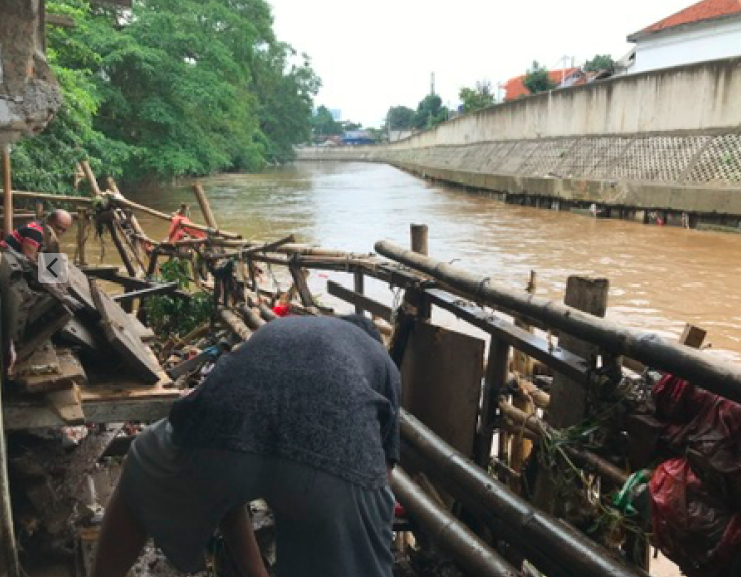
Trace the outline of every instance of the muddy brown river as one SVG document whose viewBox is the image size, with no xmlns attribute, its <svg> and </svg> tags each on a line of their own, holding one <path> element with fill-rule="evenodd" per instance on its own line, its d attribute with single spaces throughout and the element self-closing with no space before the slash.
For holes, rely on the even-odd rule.
<svg viewBox="0 0 741 577">
<path fill-rule="evenodd" d="M 387 239 L 408 246 L 410 222 L 428 224 L 430 255 L 515 288 L 525 287 L 531 270 L 537 271 L 537 295 L 562 300 L 567 277 L 574 274 L 609 277 L 610 285 L 608 317 L 632 327 L 651 330 L 676 339 L 688 321 L 707 330 L 712 353 L 741 362 L 741 235 L 645 225 L 625 221 L 596 219 L 570 213 L 513 206 L 436 183 L 430 183 L 384 164 L 327 162 L 323 163 L 299 163 L 253 175 L 226 175 L 203 180 L 219 225 L 253 239 L 275 239 L 292 233 L 302 242 L 354 252 L 371 252 L 376 240 Z M 194 221 L 203 222 L 189 186 L 154 192 L 125 191 L 129 198 L 169 213 L 183 201 L 192 204 Z M 142 216 L 142 225 L 156 237 L 166 237 L 166 223 Z M 313 286 L 321 287 L 327 276 L 314 274 Z M 378 285 L 369 291 L 388 301 Z"/>
</svg>

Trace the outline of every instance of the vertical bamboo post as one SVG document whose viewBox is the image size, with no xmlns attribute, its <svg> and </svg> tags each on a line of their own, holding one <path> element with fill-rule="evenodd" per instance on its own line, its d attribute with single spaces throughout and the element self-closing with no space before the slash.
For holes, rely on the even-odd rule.
<svg viewBox="0 0 741 577">
<path fill-rule="evenodd" d="M 428 226 L 424 224 L 410 224 L 411 250 L 420 254 L 427 256 L 429 255 L 428 234 Z"/>
<path fill-rule="evenodd" d="M 35 205 L 35 218 L 38 220 L 42 220 L 44 216 L 44 206 L 43 202 L 36 202 Z"/>
<path fill-rule="evenodd" d="M 499 397 L 507 382 L 509 370 L 510 345 L 492 336 L 486 369 L 477 438 L 476 442 L 475 459 L 478 465 L 488 471 L 497 416 Z M 499 449 L 499 458 L 503 457 L 502 453 L 506 452 L 507 434 L 500 430 L 499 435 L 500 442 Z"/>
<path fill-rule="evenodd" d="M 364 294 L 364 275 L 362 271 L 356 271 L 354 274 L 354 291 L 360 294 Z M 364 311 L 362 307 L 358 305 L 355 305 L 355 314 L 362 315 Z"/>
<path fill-rule="evenodd" d="M 5 145 L 2 150 L 2 165 L 3 179 L 4 197 L 3 208 L 4 212 L 3 225 L 3 235 L 6 235 L 13 231 L 13 202 L 12 189 L 10 145 Z"/>
<path fill-rule="evenodd" d="M 532 450 L 532 442 L 519 435 L 514 435 L 512 439 L 510 467 L 519 474 L 523 465 Z M 527 355 L 520 351 L 515 350 L 513 354 L 513 369 L 516 375 L 520 376 L 527 377 L 532 375 L 532 361 Z M 533 414 L 535 409 L 533 402 L 523 391 L 513 397 L 513 405 L 527 414 Z M 529 294 L 534 294 L 536 285 L 536 275 L 535 271 L 531 271 L 529 281 L 526 290 Z M 532 333 L 532 327 L 519 319 L 515 319 L 515 325 Z"/>
<path fill-rule="evenodd" d="M 87 265 L 86 256 L 86 234 L 88 223 L 88 218 L 87 209 L 80 208 L 78 212 L 77 225 L 77 246 L 78 264 L 83 266 Z"/>
<path fill-rule="evenodd" d="M 216 231 L 218 228 L 217 222 L 213 213 L 209 202 L 201 184 L 198 180 L 193 186 L 193 190 L 207 225 Z"/>
</svg>

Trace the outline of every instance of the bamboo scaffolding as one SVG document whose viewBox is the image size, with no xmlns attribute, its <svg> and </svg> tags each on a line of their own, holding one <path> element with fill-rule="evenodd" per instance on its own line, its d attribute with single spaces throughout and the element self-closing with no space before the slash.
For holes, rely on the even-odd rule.
<svg viewBox="0 0 741 577">
<path fill-rule="evenodd" d="M 393 469 L 391 477 L 391 487 L 395 495 L 404 506 L 409 511 L 425 533 L 430 536 L 434 544 L 458 562 L 469 574 L 484 577 L 515 577 L 520 574 L 496 552 L 495 552 L 459 520 L 425 493 L 400 467 Z"/>
<path fill-rule="evenodd" d="M 502 528 L 500 536 L 522 552 L 531 562 L 548 574 L 575 577 L 649 577 L 645 572 L 624 565 L 606 550 L 563 522 L 541 511 L 511 491 L 441 439 L 418 420 L 402 409 L 400 419 L 402 440 L 422 457 L 430 468 L 427 472 L 473 512 Z"/>
<path fill-rule="evenodd" d="M 741 402 L 741 368 L 731 363 L 704 354 L 651 333 L 625 327 L 610 321 L 598 318 L 562 304 L 533 296 L 526 296 L 495 285 L 490 279 L 477 276 L 445 263 L 411 252 L 386 241 L 382 241 L 375 244 L 377 252 L 389 258 L 428 275 L 470 295 L 473 300 L 494 306 L 501 305 L 525 316 L 539 318 L 548 325 L 586 341 L 593 343 L 617 355 L 624 355 L 692 382 L 698 386 L 737 402 Z"/>
<path fill-rule="evenodd" d="M 12 197 L 20 199 L 46 200 L 60 202 L 68 202 L 84 204 L 92 204 L 95 200 L 89 197 L 75 196 L 46 193 L 12 190 Z M 5 197 L 4 192 L 3 195 Z"/>
</svg>

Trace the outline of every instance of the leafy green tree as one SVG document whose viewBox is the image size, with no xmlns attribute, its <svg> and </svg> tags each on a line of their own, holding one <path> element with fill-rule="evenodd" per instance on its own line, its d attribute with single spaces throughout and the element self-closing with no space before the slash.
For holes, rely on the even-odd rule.
<svg viewBox="0 0 741 577">
<path fill-rule="evenodd" d="M 47 55 L 62 92 L 63 102 L 55 118 L 43 133 L 32 138 L 23 139 L 14 147 L 12 156 L 14 185 L 22 189 L 64 193 L 73 193 L 73 175 L 76 163 L 87 158 L 97 171 L 105 167 L 106 173 L 118 178 L 122 176 L 122 167 L 138 152 L 136 148 L 110 138 L 93 126 L 103 98 L 96 85 L 92 70 L 98 57 L 94 50 L 67 29 L 59 27 L 47 27 Z M 86 2 L 72 0 L 65 2 L 47 2 L 47 9 L 56 13 L 68 15 L 75 19 L 77 32 L 102 38 L 113 33 L 112 22 L 104 17 L 93 17 Z"/>
<path fill-rule="evenodd" d="M 492 85 L 490 81 L 477 82 L 474 88 L 464 87 L 460 89 L 459 98 L 461 99 L 463 112 L 467 113 L 482 109 L 493 105 L 495 101 Z"/>
<path fill-rule="evenodd" d="M 348 121 L 342 124 L 344 131 L 356 131 L 362 129 L 362 124 L 360 123 L 356 123 Z"/>
<path fill-rule="evenodd" d="M 547 69 L 536 61 L 534 61 L 532 67 L 527 72 L 523 81 L 524 86 L 526 87 L 531 94 L 535 94 L 551 90 L 557 87 L 557 83 L 551 80 Z"/>
<path fill-rule="evenodd" d="M 616 64 L 613 58 L 607 54 L 602 55 L 598 55 L 587 61 L 583 69 L 588 72 L 597 72 L 605 70 L 612 72 L 614 69 Z"/>
<path fill-rule="evenodd" d="M 413 120 L 413 127 L 420 129 L 429 129 L 446 120 L 449 114 L 449 110 L 443 106 L 441 98 L 435 94 L 429 94 L 419 104 Z"/>
<path fill-rule="evenodd" d="M 396 106 L 390 108 L 385 119 L 390 130 L 408 130 L 413 127 L 415 115 L 415 111 L 410 108 L 403 106 Z"/>
<path fill-rule="evenodd" d="M 49 28 L 48 39 L 49 56 L 62 86 L 65 102 L 56 119 L 40 137 L 21 143 L 14 153 L 15 175 L 24 186 L 54 190 L 66 187 L 76 159 L 89 158 L 98 172 L 135 179 L 152 177 L 162 180 L 180 176 L 209 174 L 229 170 L 256 170 L 268 162 L 285 162 L 293 157 L 293 146 L 310 138 L 313 98 L 320 84 L 306 57 L 300 60 L 290 46 L 275 39 L 270 8 L 265 0 L 136 0 L 130 14 L 115 8 L 91 7 L 86 0 L 49 0 L 50 10 L 72 16 L 77 26 L 73 29 Z"/>
<path fill-rule="evenodd" d="M 313 130 L 315 138 L 319 138 L 324 136 L 339 135 L 343 133 L 342 125 L 339 122 L 335 121 L 331 113 L 325 106 L 321 105 L 317 109 L 313 117 L 312 122 Z"/>
</svg>

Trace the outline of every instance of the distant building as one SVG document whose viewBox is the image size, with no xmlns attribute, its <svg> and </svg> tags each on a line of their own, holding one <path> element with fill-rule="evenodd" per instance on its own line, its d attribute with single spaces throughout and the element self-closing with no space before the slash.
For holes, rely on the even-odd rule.
<svg viewBox="0 0 741 577">
<path fill-rule="evenodd" d="M 342 117 L 342 113 L 340 109 L 329 109 L 329 111 L 333 119 L 334 120 L 338 122 L 341 121 Z"/>
<path fill-rule="evenodd" d="M 550 80 L 559 87 L 564 87 L 577 85 L 586 82 L 586 78 L 581 69 L 577 67 L 571 68 L 548 71 Z M 507 101 L 515 100 L 522 97 L 531 95 L 523 83 L 527 75 L 522 75 L 509 80 L 502 86 L 505 90 L 504 100 Z"/>
<path fill-rule="evenodd" d="M 741 56 L 741 0 L 703 0 L 628 37 L 628 41 L 636 43 L 634 62 L 628 69 L 629 74 L 717 59 Z"/>
<path fill-rule="evenodd" d="M 342 138 L 342 143 L 345 145 L 360 145 L 375 144 L 375 140 L 373 136 L 369 131 L 363 130 L 357 130 L 355 131 L 346 131 Z"/>
</svg>

